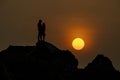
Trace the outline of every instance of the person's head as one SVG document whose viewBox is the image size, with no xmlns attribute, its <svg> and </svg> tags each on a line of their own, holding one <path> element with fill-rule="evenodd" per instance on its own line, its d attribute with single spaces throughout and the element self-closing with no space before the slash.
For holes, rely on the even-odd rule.
<svg viewBox="0 0 120 80">
<path fill-rule="evenodd" d="M 45 26 L 45 23 L 43 23 L 43 26 Z"/>
<path fill-rule="evenodd" d="M 39 22 L 40 23 L 43 21 L 40 19 Z"/>
</svg>

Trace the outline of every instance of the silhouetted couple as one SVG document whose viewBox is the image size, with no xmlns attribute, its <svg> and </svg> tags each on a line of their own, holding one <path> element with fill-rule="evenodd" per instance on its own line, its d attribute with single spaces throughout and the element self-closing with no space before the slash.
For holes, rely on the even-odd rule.
<svg viewBox="0 0 120 80">
<path fill-rule="evenodd" d="M 44 22 L 41 21 L 43 20 L 39 20 L 38 25 L 38 41 L 45 41 L 45 33 L 46 27 Z"/>
</svg>

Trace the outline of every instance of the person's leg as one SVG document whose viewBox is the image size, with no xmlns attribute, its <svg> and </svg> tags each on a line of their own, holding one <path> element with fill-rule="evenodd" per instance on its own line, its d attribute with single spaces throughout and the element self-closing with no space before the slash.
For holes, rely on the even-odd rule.
<svg viewBox="0 0 120 80">
<path fill-rule="evenodd" d="M 39 40 L 39 34 L 38 36 L 38 42 Z"/>
<path fill-rule="evenodd" d="M 43 34 L 43 41 L 45 41 L 45 36 Z"/>
<path fill-rule="evenodd" d="M 42 35 L 40 35 L 40 41 L 42 41 Z"/>
<path fill-rule="evenodd" d="M 45 41 L 45 32 L 43 35 L 43 41 Z"/>
</svg>

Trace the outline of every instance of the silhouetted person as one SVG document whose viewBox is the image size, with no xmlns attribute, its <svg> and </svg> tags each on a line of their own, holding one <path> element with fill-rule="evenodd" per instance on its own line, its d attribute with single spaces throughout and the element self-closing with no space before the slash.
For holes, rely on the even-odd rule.
<svg viewBox="0 0 120 80">
<path fill-rule="evenodd" d="M 45 41 L 45 23 L 42 23 L 42 20 L 39 20 L 38 25 L 38 41 Z"/>
<path fill-rule="evenodd" d="M 42 40 L 45 41 L 45 34 L 46 26 L 44 22 L 41 28 L 42 30 Z"/>
<path fill-rule="evenodd" d="M 39 20 L 38 25 L 38 42 L 40 39 L 40 29 L 42 24 L 42 20 Z"/>
</svg>

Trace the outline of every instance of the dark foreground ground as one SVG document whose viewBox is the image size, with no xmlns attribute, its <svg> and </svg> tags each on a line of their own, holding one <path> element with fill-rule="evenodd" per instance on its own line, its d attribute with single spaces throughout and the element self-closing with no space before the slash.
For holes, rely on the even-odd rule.
<svg viewBox="0 0 120 80">
<path fill-rule="evenodd" d="M 37 46 L 9 46 L 7 49 L 0 52 L 0 80 L 39 80 L 120 80 L 120 72 L 115 69 L 112 64 L 112 63 L 109 58 L 108 58 L 103 55 L 97 55 L 96 58 L 83 69 L 79 69 L 77 68 L 78 64 L 78 62 L 74 55 L 69 51 L 67 50 L 61 50 L 57 48 L 53 45 L 49 43 L 45 42 L 39 42 L 35 45 Z"/>
</svg>

